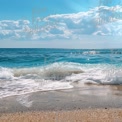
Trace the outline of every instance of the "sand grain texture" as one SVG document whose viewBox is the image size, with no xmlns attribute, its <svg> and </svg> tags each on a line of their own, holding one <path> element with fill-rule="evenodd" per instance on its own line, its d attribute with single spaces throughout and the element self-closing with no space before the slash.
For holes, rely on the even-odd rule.
<svg viewBox="0 0 122 122">
<path fill-rule="evenodd" d="M 107 110 L 103 109 L 96 109 L 94 110 L 81 110 L 67 111 L 51 112 L 29 112 L 23 113 L 7 114 L 1 114 L 0 118 L 0 122 L 122 122 L 122 109 L 111 109 Z"/>
</svg>

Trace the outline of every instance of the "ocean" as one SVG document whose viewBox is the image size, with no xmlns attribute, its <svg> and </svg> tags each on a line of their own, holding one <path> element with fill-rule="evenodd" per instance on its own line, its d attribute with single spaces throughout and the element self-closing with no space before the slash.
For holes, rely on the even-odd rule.
<svg viewBox="0 0 122 122">
<path fill-rule="evenodd" d="M 81 87 L 85 87 L 83 86 L 89 84 L 98 85 L 121 85 L 122 83 L 122 49 L 40 49 L 42 48 L 34 49 L 25 49 L 27 48 L 19 49 L 9 49 L 1 48 L 0 51 L 0 98 L 2 98 L 10 96 L 26 94 L 41 91 L 45 91 L 65 89 L 71 89 L 75 87 L 75 83 Z"/>
</svg>

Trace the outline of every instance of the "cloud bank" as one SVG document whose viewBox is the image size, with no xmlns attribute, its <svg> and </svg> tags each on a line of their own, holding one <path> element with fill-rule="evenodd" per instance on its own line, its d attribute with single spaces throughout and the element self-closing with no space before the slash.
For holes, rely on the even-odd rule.
<svg viewBox="0 0 122 122">
<path fill-rule="evenodd" d="M 16 20 L 18 21 L 10 20 L 4 20 L 0 21 L 0 38 L 3 39 L 9 39 L 28 40 L 26 39 L 35 40 L 51 40 L 58 39 L 56 40 L 65 39 L 81 39 L 82 37 L 82 35 L 91 35 L 110 36 L 122 36 L 122 7 L 120 6 L 109 7 L 105 6 L 101 6 L 90 10 L 91 11 L 75 13 L 71 14 L 67 14 L 51 15 L 44 18 L 39 17 L 35 19 L 36 20 L 32 23 L 28 20 Z"/>
</svg>

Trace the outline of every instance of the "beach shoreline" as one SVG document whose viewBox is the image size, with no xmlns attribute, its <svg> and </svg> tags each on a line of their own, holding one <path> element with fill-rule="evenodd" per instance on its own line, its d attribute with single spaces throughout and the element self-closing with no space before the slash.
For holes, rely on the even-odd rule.
<svg viewBox="0 0 122 122">
<path fill-rule="evenodd" d="M 101 85 L 87 85 L 83 87 L 76 87 L 72 89 L 61 90 L 44 92 L 36 92 L 34 93 L 15 96 L 8 97 L 1 99 L 0 100 L 0 122 L 23 122 L 21 121 L 28 122 L 68 122 L 69 118 L 69 122 L 76 122 L 74 121 L 80 122 L 81 119 L 84 122 L 90 122 L 98 120 L 100 120 L 100 122 L 117 122 L 115 121 L 120 122 L 122 121 L 122 102 L 121 104 L 122 98 L 122 87 L 121 85 L 117 86 L 117 85 L 113 86 Z M 67 120 L 62 120 L 66 118 L 67 118 Z"/>
<path fill-rule="evenodd" d="M 21 95 L 8 97 L 0 99 L 0 122 L 69 122 L 100 122 L 121 122 L 122 120 L 122 86 L 120 85 L 84 85 L 84 87 L 80 87 L 79 84 L 75 84 L 75 87 L 71 89 L 59 90 L 55 91 L 41 92 L 37 92 L 29 94 L 25 94 Z"/>
<path fill-rule="evenodd" d="M 121 104 L 122 98 L 122 87 L 121 85 L 117 86 L 118 85 L 113 86 L 101 85 L 87 85 L 83 87 L 77 87 L 70 89 L 61 90 L 44 92 L 34 92 L 34 93 L 12 96 L 0 99 L 0 113 L 12 113 L 21 112 L 40 111 L 59 111 L 63 110 L 65 111 L 76 110 L 83 109 L 81 110 L 90 109 L 106 109 L 104 108 L 110 109 L 117 108 L 122 108 L 122 102 Z"/>
</svg>

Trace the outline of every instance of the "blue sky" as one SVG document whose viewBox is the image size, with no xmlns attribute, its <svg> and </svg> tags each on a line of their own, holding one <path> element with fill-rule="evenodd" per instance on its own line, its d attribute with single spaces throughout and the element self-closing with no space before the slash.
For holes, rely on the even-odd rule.
<svg viewBox="0 0 122 122">
<path fill-rule="evenodd" d="M 56 13 L 64 14 L 65 13 L 71 13 L 83 11 L 87 11 L 92 8 L 99 6 L 100 4 L 103 5 L 111 6 L 115 5 L 120 4 L 121 0 L 105 0 L 109 2 L 99 2 L 102 1 L 106 1 L 104 0 L 11 0 L 13 1 L 7 0 L 0 0 L 0 19 L 15 19 L 13 20 L 21 19 L 25 18 L 30 19 L 32 15 L 32 11 L 35 9 L 37 9 L 41 11 L 44 8 L 47 10 L 44 12 L 43 13 L 45 16 Z"/>
<path fill-rule="evenodd" d="M 122 44 L 121 40 L 122 32 L 122 0 L 44 0 L 11 0 L 13 1 L 7 0 L 0 0 L 0 47 L 41 47 L 46 48 L 50 47 L 64 48 L 62 47 L 68 48 L 72 47 L 73 48 L 117 48 Z"/>
<path fill-rule="evenodd" d="M 16 20 L 22 18 L 22 19 L 25 18 L 30 19 L 32 15 L 32 11 L 35 9 L 38 9 L 40 12 L 42 9 L 46 9 L 46 11 L 40 14 L 47 16 L 51 14 L 58 13 L 58 14 L 71 13 L 83 11 L 87 11 L 90 7 L 94 7 L 98 5 L 97 4 L 96 0 L 92 0 L 94 2 L 91 2 L 91 0 L 61 0 L 20 0 L 11 0 L 13 1 L 7 0 L 0 0 L 0 19 L 14 19 Z"/>
</svg>

